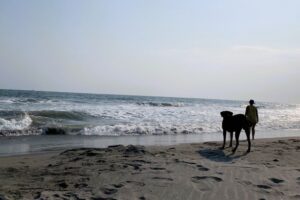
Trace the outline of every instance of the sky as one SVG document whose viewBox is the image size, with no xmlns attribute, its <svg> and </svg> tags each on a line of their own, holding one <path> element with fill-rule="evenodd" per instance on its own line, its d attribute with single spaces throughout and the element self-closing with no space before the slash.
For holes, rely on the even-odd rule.
<svg viewBox="0 0 300 200">
<path fill-rule="evenodd" d="M 300 103 L 300 93 L 298 87 L 300 83 L 300 30 L 299 22 L 300 16 L 300 0 L 215 0 L 211 1 L 197 0 L 90 0 L 86 1 L 72 0 L 25 0 L 0 0 L 0 89 L 18 89 L 117 94 L 186 97 L 243 100 L 253 99 L 260 101 Z"/>
</svg>

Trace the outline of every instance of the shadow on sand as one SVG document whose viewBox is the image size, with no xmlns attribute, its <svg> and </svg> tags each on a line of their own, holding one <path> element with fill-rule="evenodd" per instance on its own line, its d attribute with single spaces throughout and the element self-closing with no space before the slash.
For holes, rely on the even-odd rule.
<svg viewBox="0 0 300 200">
<path fill-rule="evenodd" d="M 198 151 L 198 153 L 203 157 L 208 159 L 212 161 L 219 162 L 232 162 L 234 160 L 244 156 L 248 154 L 246 153 L 240 155 L 236 155 L 232 153 L 227 155 L 225 154 L 223 150 L 219 149 L 203 149 Z"/>
</svg>

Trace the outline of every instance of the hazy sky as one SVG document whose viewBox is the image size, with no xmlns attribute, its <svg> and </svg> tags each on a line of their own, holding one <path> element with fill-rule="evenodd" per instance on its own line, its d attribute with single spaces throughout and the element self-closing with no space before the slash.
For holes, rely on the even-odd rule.
<svg viewBox="0 0 300 200">
<path fill-rule="evenodd" d="M 300 103 L 300 93 L 298 88 L 300 84 L 300 0 L 238 0 L 234 1 L 226 0 L 105 0 L 92 1 L 60 0 L 37 1 L 27 0 L 0 0 L 0 88 L 105 93 L 169 96 L 248 100 L 250 98 L 260 101 L 268 101 Z"/>
</svg>

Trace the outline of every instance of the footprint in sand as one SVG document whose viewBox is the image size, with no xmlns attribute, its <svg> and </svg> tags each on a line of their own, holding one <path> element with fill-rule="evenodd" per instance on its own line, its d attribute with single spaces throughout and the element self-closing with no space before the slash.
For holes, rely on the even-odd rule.
<svg viewBox="0 0 300 200">
<path fill-rule="evenodd" d="M 191 178 L 191 181 L 196 184 L 195 188 L 200 189 L 202 191 L 207 191 L 211 190 L 211 187 L 212 189 L 214 185 L 218 183 L 224 181 L 221 178 L 213 176 L 195 176 Z"/>
<path fill-rule="evenodd" d="M 179 163 L 181 163 L 193 165 L 197 164 L 198 163 L 186 161 L 177 159 L 174 159 L 174 162 Z"/>
<path fill-rule="evenodd" d="M 155 170 L 165 170 L 165 168 L 159 167 L 150 167 L 150 169 Z"/>
<path fill-rule="evenodd" d="M 41 192 L 36 192 L 33 196 L 34 199 L 39 199 L 41 196 Z M 0 198 L 1 200 L 1 196 L 0 194 Z M 5 199 L 4 197 L 3 199 Z"/>
<path fill-rule="evenodd" d="M 102 159 L 100 159 L 96 162 L 99 163 L 106 163 L 106 161 Z"/>
<path fill-rule="evenodd" d="M 268 193 L 266 194 L 272 193 L 273 195 L 284 196 L 284 193 L 280 191 L 276 190 L 274 190 L 272 186 L 260 184 L 258 185 L 254 185 L 258 188 L 260 189 L 257 191 L 264 193 Z"/>
<path fill-rule="evenodd" d="M 91 200 L 117 200 L 113 198 L 108 198 L 98 197 L 92 197 Z"/>
<path fill-rule="evenodd" d="M 137 163 L 126 163 L 127 165 L 133 167 L 135 171 L 136 170 L 137 170 L 141 169 L 139 168 L 142 167 L 142 165 Z"/>
<path fill-rule="evenodd" d="M 126 181 L 126 183 L 133 184 L 137 186 L 141 186 L 141 187 L 145 186 L 145 183 L 136 181 Z"/>
<path fill-rule="evenodd" d="M 77 188 L 84 188 L 88 187 L 88 184 L 84 183 L 78 183 L 74 184 L 74 187 Z"/>
<path fill-rule="evenodd" d="M 68 186 L 65 181 L 58 181 L 58 184 L 57 184 L 59 187 L 64 188 L 64 189 L 68 187 Z"/>
<path fill-rule="evenodd" d="M 253 182 L 247 181 L 237 181 L 240 183 L 244 185 L 254 187 L 259 189 L 257 191 L 265 194 L 268 193 L 266 194 L 273 193 L 275 195 L 283 196 L 284 194 L 284 193 L 280 191 L 275 189 L 275 191 L 272 186 L 268 185 L 260 184 L 257 185 L 252 183 Z M 285 181 L 280 179 L 275 178 L 271 178 L 268 180 L 270 180 L 274 183 L 281 183 Z"/>
<path fill-rule="evenodd" d="M 271 178 L 268 180 L 272 181 L 272 182 L 277 184 L 282 183 L 285 181 L 280 179 L 275 178 Z"/>
<path fill-rule="evenodd" d="M 199 182 L 201 182 L 203 180 L 211 180 L 215 182 L 220 182 L 224 180 L 218 177 L 212 176 L 194 176 L 193 178 L 192 176 L 192 181 L 196 183 Z"/>
<path fill-rule="evenodd" d="M 296 195 L 290 196 L 291 199 L 300 199 L 300 195 L 298 194 Z"/>
<path fill-rule="evenodd" d="M 298 139 L 288 139 L 291 141 L 295 143 L 296 143 L 300 142 L 300 140 Z"/>
<path fill-rule="evenodd" d="M 140 163 L 151 164 L 151 162 L 150 161 L 142 160 L 132 160 L 132 162 L 136 162 Z"/>
<path fill-rule="evenodd" d="M 124 186 L 124 185 L 120 183 L 121 184 L 114 184 L 112 185 L 116 188 L 120 188 Z"/>
<path fill-rule="evenodd" d="M 67 191 L 47 191 L 46 189 L 46 191 L 35 193 L 33 197 L 35 198 L 33 199 L 71 199 L 82 200 L 82 199 L 78 197 L 76 193 L 71 192 Z"/>
<path fill-rule="evenodd" d="M 258 188 L 265 189 L 271 189 L 272 187 L 265 185 L 257 185 Z"/>
<path fill-rule="evenodd" d="M 62 195 L 65 197 L 68 197 L 66 198 L 61 198 L 64 199 L 73 199 L 80 200 L 80 198 L 75 194 L 71 192 L 68 192 Z"/>
<path fill-rule="evenodd" d="M 199 171 L 209 171 L 210 169 L 205 167 L 202 165 L 197 165 Z"/>
<path fill-rule="evenodd" d="M 73 158 L 70 160 L 68 161 L 70 162 L 74 162 L 84 159 L 81 157 L 77 157 Z M 51 166 L 52 166 L 52 165 L 51 164 Z"/>
<path fill-rule="evenodd" d="M 116 193 L 118 190 L 113 188 L 102 188 L 101 190 L 104 194 L 109 195 Z"/>
<path fill-rule="evenodd" d="M 154 177 L 151 179 L 160 180 L 173 181 L 173 179 L 172 178 L 160 177 Z"/>
</svg>

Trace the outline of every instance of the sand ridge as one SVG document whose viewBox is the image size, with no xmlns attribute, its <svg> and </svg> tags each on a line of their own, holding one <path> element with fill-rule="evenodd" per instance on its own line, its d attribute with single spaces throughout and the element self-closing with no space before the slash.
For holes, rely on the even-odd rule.
<svg viewBox="0 0 300 200">
<path fill-rule="evenodd" d="M 296 199 L 300 199 L 300 138 L 278 138 L 276 139 L 262 139 L 253 141 L 252 153 L 246 154 L 247 143 L 242 141 L 239 148 L 235 154 L 231 154 L 231 148 L 220 150 L 221 142 L 212 142 L 176 145 L 172 146 L 127 146 L 117 145 L 102 149 L 92 148 L 80 148 L 46 154 L 0 157 L 0 199 L 99 199 L 131 199 L 192 199 Z"/>
</svg>

